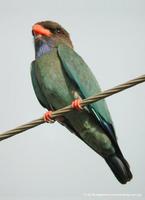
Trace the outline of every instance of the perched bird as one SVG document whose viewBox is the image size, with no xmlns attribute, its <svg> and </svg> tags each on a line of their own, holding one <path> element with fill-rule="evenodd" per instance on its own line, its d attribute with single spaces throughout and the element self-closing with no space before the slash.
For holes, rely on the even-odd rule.
<svg viewBox="0 0 145 200">
<path fill-rule="evenodd" d="M 51 112 L 54 110 L 59 109 L 72 103 L 73 111 L 63 115 L 61 118 L 57 118 L 56 120 L 63 125 L 77 136 L 88 145 L 96 152 L 105 159 L 105 160 L 120 183 L 124 184 L 131 180 L 132 176 L 128 162 L 125 159 L 118 145 L 118 144 L 112 120 L 106 104 L 104 100 L 89 105 L 81 109 L 80 103 L 81 99 L 85 98 L 98 93 L 101 91 L 99 84 L 91 71 L 87 65 L 79 55 L 74 50 L 69 34 L 62 26 L 55 22 L 49 21 L 42 21 L 33 25 L 32 29 L 32 33 L 34 37 L 35 53 L 35 59 L 32 63 L 31 68 L 31 77 L 35 93 L 41 105 L 49 110 L 44 116 L 45 121 L 51 121 Z"/>
</svg>

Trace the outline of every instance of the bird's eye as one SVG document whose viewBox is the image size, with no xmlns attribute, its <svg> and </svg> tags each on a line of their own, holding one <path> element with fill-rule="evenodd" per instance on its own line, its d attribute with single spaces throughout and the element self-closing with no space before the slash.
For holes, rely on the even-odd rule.
<svg viewBox="0 0 145 200">
<path fill-rule="evenodd" d="M 57 33 L 61 33 L 61 29 L 60 28 L 56 28 L 55 31 Z"/>
</svg>

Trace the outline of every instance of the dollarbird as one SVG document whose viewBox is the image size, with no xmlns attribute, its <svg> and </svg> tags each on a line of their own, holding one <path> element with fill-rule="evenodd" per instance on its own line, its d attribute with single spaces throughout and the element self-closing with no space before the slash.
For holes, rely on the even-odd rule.
<svg viewBox="0 0 145 200">
<path fill-rule="evenodd" d="M 90 69 L 84 61 L 74 50 L 72 42 L 69 34 L 62 26 L 55 22 L 49 21 L 42 21 L 33 25 L 32 32 L 34 38 L 35 58 L 31 65 L 31 77 L 34 90 L 38 100 L 39 100 L 40 104 L 48 110 L 44 115 L 44 120 L 50 122 L 51 120 L 51 115 L 52 111 L 59 109 L 70 104 L 74 107 L 73 111 L 65 114 L 61 117 L 55 118 L 59 123 L 67 128 L 71 132 L 73 133 L 96 152 L 104 159 L 120 183 L 124 184 L 132 179 L 132 175 L 129 164 L 124 157 L 119 147 L 113 123 L 105 100 L 101 100 L 87 106 L 82 109 L 80 105 L 80 100 L 98 93 L 101 91 L 99 84 Z"/>
</svg>

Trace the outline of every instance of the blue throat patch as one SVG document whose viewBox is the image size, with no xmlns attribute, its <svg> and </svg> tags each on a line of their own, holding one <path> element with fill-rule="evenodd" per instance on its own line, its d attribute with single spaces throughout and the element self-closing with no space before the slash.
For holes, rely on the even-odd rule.
<svg viewBox="0 0 145 200">
<path fill-rule="evenodd" d="M 50 52 L 52 48 L 52 42 L 51 41 L 39 40 L 37 42 L 36 40 L 35 47 L 35 58 L 39 58 L 43 55 Z"/>
</svg>

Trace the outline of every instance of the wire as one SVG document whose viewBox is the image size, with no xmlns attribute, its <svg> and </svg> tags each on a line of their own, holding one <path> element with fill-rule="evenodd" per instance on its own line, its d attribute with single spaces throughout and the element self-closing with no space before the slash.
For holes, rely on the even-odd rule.
<svg viewBox="0 0 145 200">
<path fill-rule="evenodd" d="M 99 93 L 100 94 L 97 94 L 82 100 L 80 103 L 81 106 L 83 107 L 100 100 L 110 96 L 114 94 L 118 93 L 124 90 L 134 86 L 143 82 L 145 82 L 145 75 L 143 75 L 136 78 L 124 83 L 112 88 Z M 35 127 L 44 123 L 45 123 L 44 119 L 42 116 L 41 118 L 34 120 L 30 122 L 17 127 L 13 129 L 7 131 L 0 134 L 0 141 L 8 138 L 18 134 L 27 130 Z M 74 110 L 71 105 L 70 105 L 63 108 L 52 112 L 52 119 L 56 119 L 55 118 L 64 114 L 72 111 L 73 110 Z"/>
</svg>

